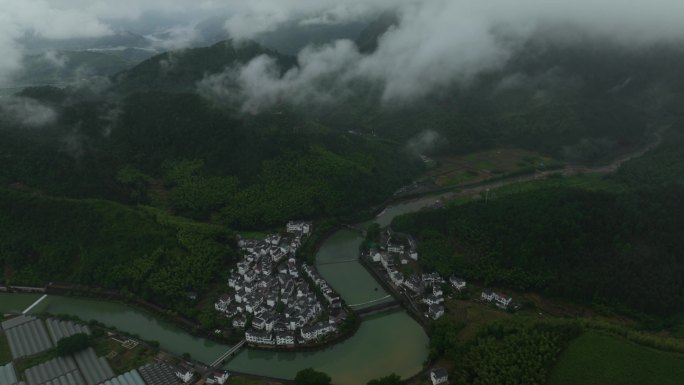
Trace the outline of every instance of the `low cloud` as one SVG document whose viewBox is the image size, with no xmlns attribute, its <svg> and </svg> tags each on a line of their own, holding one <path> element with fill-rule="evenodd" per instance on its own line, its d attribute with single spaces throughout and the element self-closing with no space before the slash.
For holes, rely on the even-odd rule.
<svg viewBox="0 0 684 385">
<path fill-rule="evenodd" d="M 274 58 L 264 55 L 258 57 L 242 67 L 227 69 L 224 73 L 207 77 L 197 85 L 201 94 L 215 100 L 239 105 L 244 112 L 256 113 L 263 109 L 285 102 L 301 105 L 307 105 L 333 103 L 348 94 L 348 86 L 355 78 L 355 68 L 361 59 L 361 55 L 355 45 L 349 41 L 341 40 L 321 48 L 307 48 L 298 55 L 299 65 L 281 75 L 281 69 Z"/>
<path fill-rule="evenodd" d="M 251 111 L 290 99 L 294 102 L 330 101 L 346 91 L 348 85 L 359 81 L 377 83 L 385 102 L 408 101 L 459 84 L 466 84 L 479 73 L 496 69 L 506 64 L 519 45 L 542 28 L 548 33 L 548 39 L 559 42 L 595 36 L 629 47 L 640 47 L 657 42 L 680 41 L 684 36 L 684 25 L 681 21 L 684 5 L 681 0 L 574 0 L 486 0 L 230 0 L 0 0 L 0 51 L 0 83 L 21 67 L 22 47 L 17 42 L 26 35 L 50 39 L 104 36 L 118 30 L 117 26 L 132 26 L 131 21 L 164 20 L 164 26 L 143 33 L 153 33 L 160 49 L 178 49 L 192 44 L 197 38 L 196 24 L 211 16 L 225 18 L 225 30 L 236 40 L 257 38 L 261 34 L 274 31 L 285 25 L 327 25 L 371 20 L 382 13 L 391 12 L 398 15 L 399 25 L 383 35 L 376 52 L 363 56 L 348 42 L 336 42 L 324 47 L 310 48 L 299 55 L 300 68 L 283 74 L 266 58 L 258 58 L 243 68 L 230 68 L 221 78 L 207 79 L 203 86 L 219 84 L 233 78 L 243 88 L 218 90 L 236 100 L 242 99 L 243 109 Z M 331 58 L 340 61 L 344 66 L 331 62 Z"/>
<path fill-rule="evenodd" d="M 415 155 L 423 155 L 430 154 L 449 144 L 448 140 L 436 131 L 427 129 L 421 132 L 409 140 L 406 147 Z"/>
<path fill-rule="evenodd" d="M 54 123 L 57 118 L 56 112 L 51 108 L 40 103 L 34 99 L 19 97 L 2 97 L 0 100 L 0 120 L 4 121 L 10 124 L 18 125 L 23 127 L 36 128 L 48 125 Z"/>
<path fill-rule="evenodd" d="M 617 0 L 579 0 L 572 2 L 541 0 L 521 0 L 513 2 L 506 0 L 473 1 L 469 0 L 395 1 L 369 1 L 364 4 L 354 1 L 343 1 L 336 6 L 325 0 L 318 3 L 283 1 L 274 6 L 273 2 L 256 0 L 227 22 L 226 26 L 235 38 L 248 38 L 276 28 L 284 21 L 299 18 L 301 24 L 327 24 L 365 13 L 392 11 L 397 13 L 400 23 L 382 36 L 375 52 L 363 56 L 350 41 L 337 42 L 322 47 L 308 48 L 300 54 L 298 68 L 281 74 L 274 61 L 260 56 L 241 68 L 231 68 L 221 75 L 206 79 L 202 86 L 210 84 L 214 94 L 240 103 L 243 111 L 254 112 L 285 101 L 296 104 L 335 100 L 346 95 L 349 85 L 358 82 L 366 82 L 381 88 L 381 100 L 386 103 L 408 102 L 459 85 L 467 85 L 480 73 L 502 69 L 521 45 L 542 30 L 550 44 L 566 44 L 588 38 L 597 38 L 630 48 L 638 48 L 656 42 L 684 39 L 684 25 L 679 20 L 684 8 L 684 3 L 669 0 L 639 1 L 628 4 Z"/>
<path fill-rule="evenodd" d="M 106 35 L 112 32 L 110 28 L 95 17 L 79 9 L 65 9 L 57 7 L 46 0 L 0 0 L 0 49 L 0 83 L 7 81 L 11 76 L 22 68 L 23 49 L 16 41 L 27 34 L 29 34 L 48 39 L 62 39 L 76 37 L 93 37 Z"/>
<path fill-rule="evenodd" d="M 41 56 L 42 60 L 51 65 L 58 68 L 64 68 L 69 61 L 69 57 L 63 53 L 54 50 L 50 50 L 46 52 Z"/>
<path fill-rule="evenodd" d="M 230 8 L 231 15 L 227 20 L 225 24 L 226 29 L 234 39 L 252 39 L 264 33 L 275 31 L 282 26 L 292 22 L 297 22 L 302 25 L 319 25 L 342 24 L 356 21 L 369 20 L 389 9 L 394 9 L 409 3 L 418 2 L 414 0 L 250 0 Z"/>
<path fill-rule="evenodd" d="M 201 34 L 195 25 L 185 25 L 183 26 L 179 26 L 168 29 L 160 33 L 146 36 L 147 39 L 151 41 L 153 47 L 159 50 L 166 51 L 178 50 L 191 46 L 201 39 Z"/>
</svg>

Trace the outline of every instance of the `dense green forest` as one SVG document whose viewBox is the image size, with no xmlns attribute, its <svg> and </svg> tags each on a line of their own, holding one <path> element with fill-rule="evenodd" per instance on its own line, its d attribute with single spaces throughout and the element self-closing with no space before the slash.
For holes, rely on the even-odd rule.
<svg viewBox="0 0 684 385">
<path fill-rule="evenodd" d="M 456 273 L 494 285 L 500 285 L 523 290 L 537 290 L 571 299 L 608 305 L 617 309 L 660 315 L 671 315 L 684 310 L 684 273 L 682 257 L 684 214 L 680 204 L 684 196 L 680 170 L 684 161 L 679 150 L 682 138 L 679 131 L 667 132 L 662 146 L 640 158 L 627 162 L 608 182 L 614 188 L 592 190 L 560 183 L 516 193 L 504 194 L 491 200 L 452 206 L 446 210 L 426 211 L 397 218 L 393 224 L 396 230 L 413 233 L 419 236 L 422 267 L 448 274 Z"/>
<path fill-rule="evenodd" d="M 616 174 L 614 180 L 636 188 L 640 186 L 661 186 L 673 183 L 684 184 L 684 150 L 684 131 L 672 129 L 663 133 L 663 138 L 659 147 L 623 165 Z"/>
<path fill-rule="evenodd" d="M 475 339 L 464 345 L 448 336 L 454 327 L 446 319 L 440 320 L 441 326 L 431 330 L 431 347 L 439 346 L 445 357 L 454 362 L 458 362 L 457 368 L 451 379 L 454 384 L 463 385 L 511 384 L 530 385 L 534 384 L 541 385 L 546 384 L 548 373 L 560 354 L 570 341 L 581 333 L 581 328 L 570 324 L 552 323 L 534 323 L 527 321 L 509 321 L 488 326 L 479 331 Z"/>
<path fill-rule="evenodd" d="M 3 269 L 5 283 L 35 284 L 40 285 L 49 282 L 74 283 L 106 288 L 137 294 L 143 298 L 176 309 L 182 309 L 184 295 L 190 291 L 201 293 L 216 281 L 220 273 L 235 257 L 232 235 L 220 227 L 195 223 L 172 217 L 156 209 L 130 208 L 114 203 L 96 200 L 76 200 L 44 197 L 39 195 L 0 189 L 0 210 L 3 214 L 0 220 L 0 259 Z"/>
<path fill-rule="evenodd" d="M 226 246 L 227 228 L 238 230 L 273 228 L 295 218 L 319 219 L 347 215 L 384 201 L 398 188 L 414 179 L 424 170 L 417 153 L 447 155 L 504 144 L 527 148 L 570 161 L 593 162 L 644 144 L 654 127 L 677 118 L 680 49 L 666 45 L 648 53 L 663 60 L 657 63 L 607 43 L 548 48 L 542 39 L 528 42 L 504 69 L 478 76 L 469 87 L 448 86 L 438 94 L 400 105 L 381 103 L 376 85 L 356 83 L 338 105 L 312 109 L 285 103 L 252 115 L 207 99 L 197 93 L 197 81 L 263 54 L 274 56 L 283 72 L 297 64 L 296 59 L 253 43 L 236 46 L 229 41 L 207 47 L 160 54 L 112 77 L 107 92 L 75 88 L 35 87 L 17 94 L 30 107 L 34 100 L 55 113 L 55 119 L 40 127 L 26 127 L 0 113 L 0 183 L 3 205 L 7 209 L 0 246 L 9 279 L 27 284 L 56 280 L 125 288 L 148 297 L 177 295 L 186 290 L 202 290 L 212 280 L 213 267 L 231 258 Z M 562 188 L 512 196 L 483 205 L 473 204 L 441 212 L 420 214 L 399 220 L 397 226 L 420 235 L 425 266 L 515 287 L 540 289 L 575 298 L 613 302 L 642 311 L 664 313 L 681 305 L 681 294 L 674 285 L 682 280 L 677 237 L 679 188 L 664 185 L 681 172 L 677 145 L 664 146 L 645 163 L 632 162 L 616 177 L 620 183 L 638 185 L 656 179 L 654 190 L 624 193 L 589 192 Z M 395 20 L 388 14 L 358 37 L 362 52 L 373 52 L 378 38 Z M 178 228 L 188 228 L 200 244 L 212 244 L 191 264 L 185 260 L 198 252 Z M 411 146 L 412 140 L 428 130 L 438 133 L 434 142 L 418 149 Z M 206 227 L 177 220 L 159 223 L 168 214 L 212 224 Z M 652 91 L 655 79 L 670 79 L 666 87 Z M 203 264 L 205 273 L 200 275 L 194 263 Z"/>
<path fill-rule="evenodd" d="M 621 193 L 602 192 L 560 187 L 543 189 L 508 196 L 486 203 L 472 203 L 443 210 L 418 213 L 398 218 L 393 225 L 397 230 L 417 234 L 419 238 L 422 267 L 446 274 L 458 273 L 473 279 L 523 290 L 527 289 L 540 290 L 574 299 L 589 301 L 596 300 L 651 313 L 670 314 L 682 309 L 684 273 L 680 250 L 683 246 L 684 212 L 679 204 L 684 196 L 684 186 L 673 186 Z"/>
<path fill-rule="evenodd" d="M 21 184 L 51 195 L 79 198 L 101 198 L 127 203 L 142 203 L 170 209 L 175 213 L 197 219 L 207 219 L 211 213 L 223 211 L 226 224 L 243 228 L 262 228 L 280 224 L 289 219 L 331 216 L 381 201 L 421 171 L 420 162 L 399 144 L 377 138 L 337 132 L 314 126 L 296 114 L 286 111 L 250 118 L 238 118 L 230 112 L 216 108 L 195 93 L 137 93 L 114 105 L 102 102 L 87 102 L 61 107 L 58 122 L 40 132 L 13 128 L 0 129 L 0 153 L 6 161 L 0 173 L 0 181 L 6 184 Z M 59 100 L 60 92 L 48 88 L 28 90 L 25 94 Z M 185 175 L 170 177 L 173 168 L 194 165 Z"/>
</svg>

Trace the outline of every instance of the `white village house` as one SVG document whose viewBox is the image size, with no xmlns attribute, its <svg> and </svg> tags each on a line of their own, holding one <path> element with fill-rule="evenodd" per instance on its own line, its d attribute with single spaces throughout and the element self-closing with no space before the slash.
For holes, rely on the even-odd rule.
<svg viewBox="0 0 684 385">
<path fill-rule="evenodd" d="M 194 373 L 191 368 L 187 367 L 183 366 L 185 367 L 180 367 L 176 368 L 175 373 L 176 377 L 178 377 L 184 384 L 188 384 L 189 383 L 193 380 L 195 376 Z"/>
<path fill-rule="evenodd" d="M 449 281 L 452 287 L 460 291 L 466 288 L 466 281 L 460 278 L 455 276 L 450 276 Z"/>
<path fill-rule="evenodd" d="M 216 370 L 211 373 L 206 380 L 206 384 L 215 384 L 222 385 L 226 384 L 227 381 L 230 375 L 228 372 L 224 371 L 220 371 Z"/>
<path fill-rule="evenodd" d="M 490 290 L 483 290 L 481 294 L 481 299 L 488 302 L 497 304 L 495 305 L 502 309 L 507 309 L 512 302 L 512 298 L 508 296 L 494 292 Z"/>
<path fill-rule="evenodd" d="M 430 378 L 433 385 L 439 385 L 448 384 L 448 373 L 445 369 L 441 368 L 436 368 L 430 371 Z"/>
</svg>

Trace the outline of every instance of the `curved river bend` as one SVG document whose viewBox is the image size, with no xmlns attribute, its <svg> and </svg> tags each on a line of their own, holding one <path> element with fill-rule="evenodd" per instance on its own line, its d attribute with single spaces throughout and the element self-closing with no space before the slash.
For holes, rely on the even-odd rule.
<svg viewBox="0 0 684 385">
<path fill-rule="evenodd" d="M 428 339 L 421 327 L 402 310 L 365 317 L 357 333 L 348 340 L 321 351 L 304 353 L 272 352 L 249 349 L 243 350 L 226 365 L 225 369 L 280 378 L 292 378 L 299 370 L 310 367 L 329 373 L 336 385 L 353 385 L 364 384 L 371 379 L 394 373 L 407 377 L 419 372 L 428 354 Z M 47 311 L 56 314 L 70 314 L 85 320 L 94 319 L 129 333 L 137 334 L 147 340 L 158 340 L 163 348 L 178 354 L 189 353 L 195 358 L 204 362 L 212 362 L 230 347 L 194 337 L 167 323 L 158 320 L 149 314 L 122 304 L 97 300 L 49 296 L 32 311 L 37 312 Z M 340 230 L 327 239 L 317 254 L 317 262 L 320 273 L 345 300 L 349 304 L 364 303 L 388 296 L 380 285 L 357 261 L 341 262 L 356 258 L 362 239 L 359 234 L 350 230 Z M 396 216 L 417 210 L 432 203 L 435 198 L 429 197 L 389 207 L 373 221 L 385 226 Z M 40 296 L 29 294 L 0 294 L 0 313 L 22 311 Z"/>
</svg>

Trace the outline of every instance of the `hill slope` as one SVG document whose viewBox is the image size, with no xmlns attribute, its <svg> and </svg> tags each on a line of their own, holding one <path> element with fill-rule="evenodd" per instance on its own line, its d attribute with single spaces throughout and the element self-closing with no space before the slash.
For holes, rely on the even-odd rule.
<svg viewBox="0 0 684 385">
<path fill-rule="evenodd" d="M 127 71 L 120 73 L 113 77 L 114 89 L 124 94 L 151 90 L 176 91 L 194 91 L 197 83 L 207 75 L 219 73 L 232 66 L 244 64 L 256 57 L 262 55 L 274 56 L 283 68 L 288 68 L 295 64 L 294 59 L 267 49 L 254 42 L 233 43 L 230 39 L 207 47 L 168 52 L 153 57 Z"/>
<path fill-rule="evenodd" d="M 3 268 L 5 283 L 42 285 L 48 282 L 67 282 L 132 292 L 144 298 L 178 310 L 183 309 L 183 298 L 187 291 L 204 291 L 213 282 L 221 268 L 232 262 L 234 253 L 230 245 L 230 235 L 218 227 L 180 220 L 151 209 L 127 207 L 107 201 L 58 199 L 0 189 L 0 209 L 3 213 L 0 223 L 0 264 Z"/>
<path fill-rule="evenodd" d="M 680 251 L 684 244 L 681 230 L 684 225 L 684 212 L 678 203 L 684 196 L 684 187 L 674 185 L 641 191 L 609 192 L 589 191 L 566 187 L 548 188 L 505 196 L 498 199 L 409 215 L 397 218 L 393 224 L 396 230 L 418 235 L 422 265 L 429 270 L 435 269 L 446 275 L 456 273 L 491 284 L 497 284 L 514 288 L 539 290 L 579 301 L 591 301 L 653 314 L 671 315 L 684 309 L 684 294 L 681 289 L 684 278 L 684 265 Z"/>
</svg>

